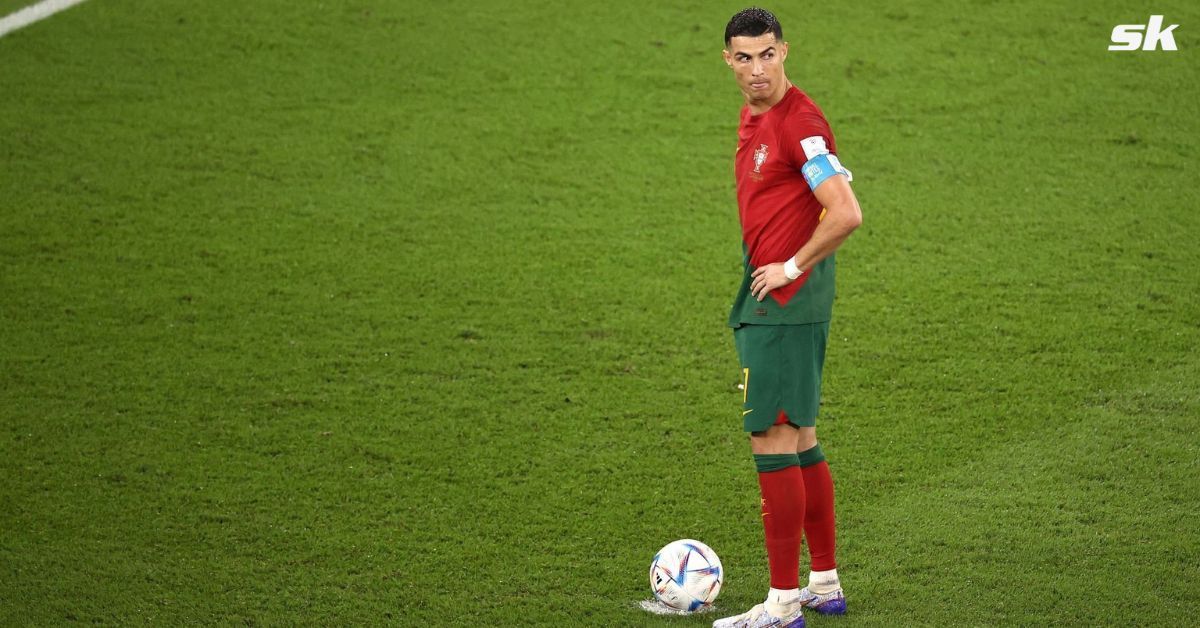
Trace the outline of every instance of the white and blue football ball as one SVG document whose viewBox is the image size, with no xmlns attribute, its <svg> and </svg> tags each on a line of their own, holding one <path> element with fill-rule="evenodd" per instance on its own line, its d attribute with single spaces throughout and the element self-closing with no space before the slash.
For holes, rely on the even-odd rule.
<svg viewBox="0 0 1200 628">
<path fill-rule="evenodd" d="M 690 539 L 682 539 L 667 544 L 655 556 L 650 567 L 649 577 L 652 591 L 659 601 L 675 610 L 691 612 L 701 610 L 712 604 L 721 590 L 724 574 L 719 557 L 710 547 L 701 542 Z"/>
</svg>

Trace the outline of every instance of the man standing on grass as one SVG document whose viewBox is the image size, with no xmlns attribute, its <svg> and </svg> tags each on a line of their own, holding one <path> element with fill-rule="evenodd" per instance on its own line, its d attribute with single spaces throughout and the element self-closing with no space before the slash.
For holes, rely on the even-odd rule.
<svg viewBox="0 0 1200 628">
<path fill-rule="evenodd" d="M 746 100 L 740 116 L 735 166 L 738 205 L 745 252 L 744 278 L 730 316 L 743 377 L 743 420 L 757 468 L 771 587 L 765 601 L 745 613 L 713 622 L 716 628 L 781 626 L 803 628 L 803 607 L 827 614 L 843 614 L 847 608 L 836 570 L 833 482 L 815 433 L 822 370 L 834 294 L 834 251 L 861 224 L 861 211 L 850 185 L 852 174 L 840 164 L 832 132 L 822 112 L 806 94 L 790 83 L 783 69 L 789 51 L 776 17 L 766 10 L 751 7 L 735 15 L 726 27 L 724 58 Z M 807 537 L 811 570 L 806 588 L 799 588 L 799 555 L 802 536 Z"/>
</svg>

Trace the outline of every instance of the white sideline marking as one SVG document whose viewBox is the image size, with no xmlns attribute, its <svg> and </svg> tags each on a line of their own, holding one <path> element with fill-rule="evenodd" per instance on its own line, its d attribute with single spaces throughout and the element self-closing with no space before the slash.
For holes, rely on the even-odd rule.
<svg viewBox="0 0 1200 628">
<path fill-rule="evenodd" d="M 59 12 L 85 1 L 86 0 L 43 0 L 36 4 L 26 7 L 0 19 L 0 37 L 31 24 L 51 16 Z"/>
</svg>

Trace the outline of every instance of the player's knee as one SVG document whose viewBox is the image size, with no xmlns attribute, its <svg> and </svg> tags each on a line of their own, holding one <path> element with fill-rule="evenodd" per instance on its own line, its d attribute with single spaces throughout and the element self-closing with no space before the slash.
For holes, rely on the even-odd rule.
<svg viewBox="0 0 1200 628">
<path fill-rule="evenodd" d="M 761 454 L 796 453 L 798 429 L 792 426 L 784 424 L 772 426 L 765 431 L 752 432 L 750 437 L 752 453 Z"/>
<path fill-rule="evenodd" d="M 817 445 L 817 439 L 815 431 L 815 427 L 805 427 L 803 428 L 799 428 L 797 438 L 797 451 L 806 451 Z"/>
</svg>

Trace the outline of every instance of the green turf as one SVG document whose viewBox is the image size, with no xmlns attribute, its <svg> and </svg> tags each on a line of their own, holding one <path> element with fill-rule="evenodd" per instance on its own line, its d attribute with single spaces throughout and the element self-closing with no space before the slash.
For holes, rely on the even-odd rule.
<svg viewBox="0 0 1200 628">
<path fill-rule="evenodd" d="M 4 17 L 30 5 L 36 4 L 36 0 L 0 0 L 0 17 Z"/>
<path fill-rule="evenodd" d="M 719 53 L 722 27 L 740 4 L 489 2 L 211 2 L 95 0 L 0 39 L 0 525 L 0 624 L 700 625 L 713 618 L 654 618 L 638 610 L 652 553 L 672 538 L 698 537 L 719 551 L 729 574 L 719 608 L 737 612 L 759 600 L 767 586 L 753 466 L 740 426 L 739 372 L 724 318 L 741 274 L 730 166 L 739 96 Z M 1107 53 L 1111 27 L 1149 17 L 1113 0 L 1091 4 L 907 2 L 778 7 L 791 48 L 789 75 L 824 107 L 864 209 L 865 223 L 843 249 L 820 432 L 838 484 L 840 567 L 851 601 L 847 618 L 810 618 L 810 625 L 1186 625 L 1200 612 L 1200 450 L 1200 264 L 1198 10 L 1184 1 L 1155 5 L 1177 29 L 1178 53 Z"/>
</svg>

